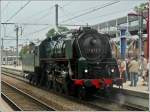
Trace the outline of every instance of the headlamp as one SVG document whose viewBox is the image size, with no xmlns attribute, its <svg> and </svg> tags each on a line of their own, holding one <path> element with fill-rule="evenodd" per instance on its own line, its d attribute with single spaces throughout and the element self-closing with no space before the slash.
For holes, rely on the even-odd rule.
<svg viewBox="0 0 150 112">
<path fill-rule="evenodd" d="M 114 72 L 114 69 L 111 69 L 111 72 Z"/>
<path fill-rule="evenodd" d="M 86 69 L 83 71 L 86 73 L 88 73 L 88 70 Z"/>
</svg>

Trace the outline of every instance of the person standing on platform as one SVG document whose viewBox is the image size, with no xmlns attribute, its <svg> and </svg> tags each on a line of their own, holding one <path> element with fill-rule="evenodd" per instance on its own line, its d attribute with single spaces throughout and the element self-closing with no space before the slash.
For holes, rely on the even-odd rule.
<svg viewBox="0 0 150 112">
<path fill-rule="evenodd" d="M 137 60 L 137 57 L 134 57 L 129 64 L 130 65 L 128 65 L 131 78 L 131 82 L 130 86 L 132 86 L 136 87 L 137 86 L 138 76 L 139 68 L 139 64 Z"/>
<path fill-rule="evenodd" d="M 122 75 L 122 79 L 123 77 L 125 82 L 128 80 L 128 76 L 126 66 L 126 62 L 127 61 L 123 60 L 122 59 L 121 64 Z"/>
<path fill-rule="evenodd" d="M 119 59 L 118 58 L 117 62 L 120 74 L 120 79 L 121 77 L 122 72 L 121 69 L 121 60 Z"/>
<path fill-rule="evenodd" d="M 149 92 L 149 73 L 150 63 L 148 61 L 147 67 L 146 78 L 148 89 Z"/>
<path fill-rule="evenodd" d="M 142 61 L 141 59 L 142 63 L 141 62 L 142 66 L 141 64 L 140 67 L 142 70 L 142 75 L 143 81 L 142 85 L 146 85 L 146 81 L 147 73 L 147 60 L 144 56 L 143 54 L 141 57 Z"/>
<path fill-rule="evenodd" d="M 130 78 L 131 80 L 130 76 L 129 67 L 128 66 L 131 60 L 130 57 L 126 60 L 126 69 L 128 77 L 128 81 L 131 81 Z"/>
<path fill-rule="evenodd" d="M 14 61 L 14 65 L 16 68 L 16 61 Z"/>
</svg>

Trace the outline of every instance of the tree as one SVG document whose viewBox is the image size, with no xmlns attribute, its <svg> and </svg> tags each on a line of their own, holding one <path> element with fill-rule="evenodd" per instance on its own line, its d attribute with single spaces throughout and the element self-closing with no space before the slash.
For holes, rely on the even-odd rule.
<svg viewBox="0 0 150 112">
<path fill-rule="evenodd" d="M 148 2 L 145 3 L 141 3 L 139 6 L 135 6 L 134 9 L 135 11 L 139 13 L 140 10 L 142 12 L 146 10 L 148 6 Z"/>
<path fill-rule="evenodd" d="M 32 42 L 31 41 L 29 45 L 24 45 L 26 46 L 22 47 L 21 52 L 20 50 L 19 55 L 22 59 L 23 54 L 24 55 L 34 47 L 36 45 Z"/>
<path fill-rule="evenodd" d="M 54 28 L 50 29 L 46 35 L 47 38 L 50 38 L 54 36 L 56 32 Z"/>
<path fill-rule="evenodd" d="M 58 27 L 58 32 L 65 32 L 70 30 L 66 27 Z"/>
<path fill-rule="evenodd" d="M 19 56 L 22 58 L 23 55 L 27 53 L 28 49 L 28 48 L 27 44 L 26 46 L 22 47 L 21 51 L 19 52 Z"/>
<path fill-rule="evenodd" d="M 54 36 L 59 34 L 60 33 L 65 32 L 70 30 L 66 27 L 58 27 L 58 32 L 53 28 L 49 30 L 47 34 L 46 35 L 47 38 L 52 38 Z"/>
</svg>

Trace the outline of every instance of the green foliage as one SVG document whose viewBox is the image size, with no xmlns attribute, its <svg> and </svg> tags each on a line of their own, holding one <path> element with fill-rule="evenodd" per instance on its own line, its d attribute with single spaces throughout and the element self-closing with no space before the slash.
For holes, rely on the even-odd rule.
<svg viewBox="0 0 150 112">
<path fill-rule="evenodd" d="M 46 35 L 47 38 L 50 38 L 54 36 L 56 32 L 54 28 L 50 29 Z"/>
<path fill-rule="evenodd" d="M 21 51 L 19 52 L 19 56 L 22 58 L 23 55 L 27 53 L 28 49 L 28 48 L 27 44 L 26 46 L 22 47 Z"/>
<path fill-rule="evenodd" d="M 139 6 L 135 6 L 134 9 L 136 12 L 147 10 L 146 9 L 148 5 L 148 2 L 145 3 L 141 3 Z"/>
<path fill-rule="evenodd" d="M 23 55 L 27 53 L 27 52 L 33 48 L 33 46 L 34 46 L 36 45 L 32 42 L 31 41 L 29 45 L 24 45 L 26 46 L 22 47 L 21 51 L 19 52 L 19 56 L 22 58 Z"/>
<path fill-rule="evenodd" d="M 70 30 L 66 27 L 58 27 L 58 32 L 63 32 L 68 31 Z"/>
<path fill-rule="evenodd" d="M 69 31 L 69 29 L 65 27 L 58 27 L 58 32 L 55 30 L 54 28 L 50 29 L 46 35 L 47 38 L 52 38 L 54 36 L 60 34 L 58 33 L 59 31 L 60 33 L 64 32 Z"/>
</svg>

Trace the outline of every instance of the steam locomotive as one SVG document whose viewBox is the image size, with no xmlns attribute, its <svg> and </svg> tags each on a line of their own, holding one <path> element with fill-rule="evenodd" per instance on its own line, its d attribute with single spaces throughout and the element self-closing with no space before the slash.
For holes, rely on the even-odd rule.
<svg viewBox="0 0 150 112">
<path fill-rule="evenodd" d="M 78 30 L 73 31 L 67 34 L 58 34 L 50 38 L 47 38 L 38 45 L 33 44 L 33 43 L 29 45 L 29 49 L 26 53 L 22 58 L 22 64 L 23 70 L 26 75 L 25 75 L 29 80 L 29 82 L 33 84 L 38 85 L 44 86 L 50 89 L 53 89 L 60 92 L 73 95 L 76 95 L 81 98 L 85 97 L 86 95 L 98 93 L 96 92 L 100 90 L 107 92 L 108 88 L 112 88 L 113 84 L 118 84 L 120 78 L 119 71 L 116 60 L 112 55 L 111 51 L 111 47 L 109 41 L 109 35 L 99 33 L 95 30 L 89 27 L 83 27 Z"/>
</svg>

